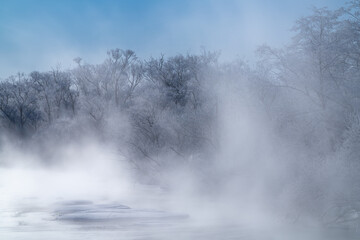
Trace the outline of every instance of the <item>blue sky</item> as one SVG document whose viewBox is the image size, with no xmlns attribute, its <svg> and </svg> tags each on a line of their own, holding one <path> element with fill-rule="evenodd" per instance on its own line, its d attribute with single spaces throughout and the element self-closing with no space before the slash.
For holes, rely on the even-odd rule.
<svg viewBox="0 0 360 240">
<path fill-rule="evenodd" d="M 162 53 L 168 56 L 179 53 L 197 53 L 203 47 L 209 50 L 220 50 L 224 59 L 232 59 L 238 57 L 251 59 L 253 52 L 258 45 L 265 43 L 274 46 L 280 46 L 288 41 L 291 35 L 290 29 L 296 19 L 309 14 L 312 6 L 320 7 L 327 6 L 331 9 L 335 9 L 344 5 L 346 1 L 332 0 L 204 0 L 87 0 L 0 0 L 0 78 L 4 78 L 19 71 L 27 73 L 34 70 L 45 71 L 58 66 L 64 69 L 74 66 L 73 59 L 78 56 L 91 63 L 100 63 L 106 56 L 106 51 L 113 48 L 132 49 L 141 57 L 158 56 Z"/>
</svg>

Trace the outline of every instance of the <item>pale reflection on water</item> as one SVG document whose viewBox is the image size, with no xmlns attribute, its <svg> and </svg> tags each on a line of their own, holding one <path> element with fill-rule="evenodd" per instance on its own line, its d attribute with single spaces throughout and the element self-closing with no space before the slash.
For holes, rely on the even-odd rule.
<svg viewBox="0 0 360 240">
<path fill-rule="evenodd" d="M 360 233 L 344 230 L 329 229 L 321 231 L 309 228 L 308 229 L 295 227 L 278 229 L 261 229 L 245 227 L 238 225 L 205 224 L 194 221 L 189 214 L 173 213 L 156 209 L 136 209 L 116 202 L 96 203 L 84 200 L 68 201 L 56 201 L 45 206 L 40 205 L 33 199 L 25 199 L 22 204 L 17 204 L 0 211 L 0 239 L 8 240 L 19 239 L 32 239 L 36 240 L 49 239 L 84 239 L 89 240 L 94 239 L 109 240 L 118 239 L 154 240 L 173 239 L 177 240 L 190 239 L 210 240 L 221 239 L 269 239 L 300 240 L 359 239 Z"/>
<path fill-rule="evenodd" d="M 1 239 L 195 239 L 239 239 L 242 235 L 241 227 L 235 226 L 206 226 L 193 224 L 190 216 L 186 214 L 176 214 L 154 209 L 136 209 L 117 203 L 95 203 L 88 201 L 58 201 L 46 207 L 32 206 L 28 203 L 32 201 L 27 199 L 25 204 L 2 210 L 0 214 L 0 235 Z"/>
</svg>

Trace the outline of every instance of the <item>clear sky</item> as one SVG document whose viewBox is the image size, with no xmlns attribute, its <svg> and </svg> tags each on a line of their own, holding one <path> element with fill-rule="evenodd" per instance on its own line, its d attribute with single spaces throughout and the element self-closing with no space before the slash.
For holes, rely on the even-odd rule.
<svg viewBox="0 0 360 240">
<path fill-rule="evenodd" d="M 64 69 L 74 66 L 73 59 L 78 56 L 91 63 L 100 63 L 106 56 L 106 51 L 113 48 L 132 49 L 141 57 L 158 56 L 163 53 L 167 56 L 179 53 L 198 53 L 202 47 L 208 50 L 221 50 L 223 59 L 242 58 L 250 58 L 257 46 L 264 43 L 274 46 L 280 46 L 288 41 L 291 35 L 290 30 L 296 18 L 310 14 L 312 6 L 320 7 L 327 6 L 331 9 L 335 9 L 344 5 L 345 1 L 335 0 L 157 0 L 17 0 L 0 0 L 0 78 L 4 78 L 19 71 L 27 73 L 34 70 L 45 71 L 58 66 Z"/>
</svg>

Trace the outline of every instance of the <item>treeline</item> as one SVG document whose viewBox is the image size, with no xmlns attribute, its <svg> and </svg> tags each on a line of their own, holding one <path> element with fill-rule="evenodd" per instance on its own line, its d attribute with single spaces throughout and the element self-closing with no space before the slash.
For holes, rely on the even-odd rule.
<svg viewBox="0 0 360 240">
<path fill-rule="evenodd" d="M 205 144 L 211 143 L 212 139 L 208 135 L 214 116 L 215 103 L 206 92 L 208 87 L 203 85 L 208 83 L 206 78 L 210 69 L 217 63 L 217 54 L 207 53 L 200 55 L 180 55 L 166 59 L 162 57 L 145 61 L 138 59 L 133 51 L 115 49 L 108 52 L 108 57 L 103 63 L 96 65 L 84 63 L 80 58 L 75 59 L 78 66 L 70 71 L 53 70 L 49 72 L 33 72 L 28 75 L 20 74 L 11 77 L 0 83 L 0 106 L 1 128 L 3 132 L 27 141 L 43 142 L 69 140 L 76 136 L 91 135 L 99 137 L 104 140 L 116 142 L 119 148 L 131 149 L 127 156 L 132 159 L 144 158 L 146 163 L 160 165 L 159 155 L 171 153 L 183 158 L 199 153 Z"/>
<path fill-rule="evenodd" d="M 118 145 L 121 152 L 139 168 L 157 168 L 171 164 L 176 160 L 204 169 L 214 161 L 219 161 L 217 153 L 224 147 L 221 138 L 224 98 L 228 94 L 238 96 L 242 107 L 254 110 L 247 113 L 261 116 L 262 123 L 271 134 L 272 143 L 267 142 L 278 154 L 279 162 L 286 171 L 282 171 L 269 181 L 274 206 L 282 207 L 280 198 L 292 203 L 288 214 L 293 219 L 299 219 L 303 215 L 310 215 L 327 224 L 338 224 L 359 221 L 360 209 L 360 90 L 360 1 L 355 0 L 338 10 L 314 9 L 312 15 L 299 19 L 294 26 L 294 36 L 287 46 L 280 49 L 262 46 L 257 50 L 258 60 L 256 65 L 252 66 L 240 60 L 227 63 L 219 63 L 217 53 L 204 52 L 196 55 L 179 55 L 167 58 L 163 57 L 140 60 L 133 51 L 116 49 L 109 51 L 107 59 L 101 64 L 86 64 L 79 58 L 75 59 L 77 68 L 67 71 L 55 70 L 48 72 L 34 72 L 28 75 L 20 74 L 11 77 L 0 83 L 0 119 L 2 132 L 33 141 L 45 142 L 87 134 L 91 134 Z M 236 168 L 223 170 L 226 175 L 241 166 L 235 164 Z M 264 146 L 260 144 L 253 149 L 263 150 Z M 267 170 L 259 165 L 255 171 Z M 237 163 L 243 161 L 232 156 Z M 234 102 L 232 109 L 236 110 L 237 106 Z"/>
</svg>

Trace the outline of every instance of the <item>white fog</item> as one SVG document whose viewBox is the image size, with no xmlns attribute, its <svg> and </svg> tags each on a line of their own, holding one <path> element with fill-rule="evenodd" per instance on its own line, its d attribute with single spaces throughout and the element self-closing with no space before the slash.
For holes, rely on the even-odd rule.
<svg viewBox="0 0 360 240">
<path fill-rule="evenodd" d="M 0 86 L 0 239 L 8 240 L 21 239 L 138 239 L 214 239 L 335 240 L 359 239 L 360 235 L 360 26 L 360 1 L 354 0 L 335 7 L 323 8 L 309 7 L 307 14 L 288 24 L 293 26 L 281 40 L 266 39 L 269 31 L 262 31 L 261 21 L 253 23 L 254 31 L 239 32 L 230 37 L 237 39 L 242 33 L 255 34 L 242 42 L 260 38 L 264 44 L 259 44 L 249 58 L 229 57 L 232 50 L 240 57 L 250 51 L 236 46 L 234 42 L 214 50 L 211 41 L 220 42 L 215 33 L 208 46 L 199 46 L 199 51 L 177 51 L 182 48 L 168 50 L 154 45 L 154 55 L 147 57 L 149 50 L 137 53 L 123 44 L 117 48 L 108 47 L 105 58 L 97 62 L 72 55 L 73 62 L 69 68 L 58 66 L 40 71 L 36 69 L 23 73 L 24 66 L 10 76 L 4 76 L 11 67 L 1 73 Z M 194 9 L 190 18 L 175 21 L 180 29 L 187 25 L 185 38 L 190 39 L 192 31 L 205 24 L 205 15 L 196 15 Z M 213 7 L 220 6 L 222 17 L 229 13 L 229 18 L 215 23 L 228 28 L 227 21 L 236 19 L 236 9 L 228 13 L 223 5 L 210 1 Z M 110 27 L 99 20 L 99 27 L 106 33 Z M 175 28 L 164 32 L 176 38 Z M 228 33 L 225 29 L 219 29 L 217 34 Z M 100 12 L 89 7 L 94 16 Z M 54 51 L 52 58 L 56 58 L 59 49 Z"/>
</svg>

